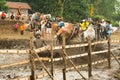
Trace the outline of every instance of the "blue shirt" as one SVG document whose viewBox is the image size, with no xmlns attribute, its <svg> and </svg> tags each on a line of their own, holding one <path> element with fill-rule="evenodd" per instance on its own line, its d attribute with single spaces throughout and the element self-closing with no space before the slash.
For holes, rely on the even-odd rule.
<svg viewBox="0 0 120 80">
<path fill-rule="evenodd" d="M 59 24 L 59 26 L 61 29 L 64 25 L 64 22 L 62 20 Z"/>
<path fill-rule="evenodd" d="M 107 31 L 107 33 L 110 35 L 112 32 L 112 24 L 108 24 L 106 25 Z"/>
</svg>

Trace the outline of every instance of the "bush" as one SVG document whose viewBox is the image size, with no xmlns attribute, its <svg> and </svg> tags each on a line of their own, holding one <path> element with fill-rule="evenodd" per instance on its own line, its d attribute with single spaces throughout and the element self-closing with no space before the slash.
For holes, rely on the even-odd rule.
<svg viewBox="0 0 120 80">
<path fill-rule="evenodd" d="M 99 15 L 96 15 L 91 17 L 94 19 L 107 19 L 103 16 Z"/>
<path fill-rule="evenodd" d="M 117 21 L 113 21 L 112 19 L 111 23 L 114 27 L 118 27 L 119 26 L 119 22 Z"/>
</svg>

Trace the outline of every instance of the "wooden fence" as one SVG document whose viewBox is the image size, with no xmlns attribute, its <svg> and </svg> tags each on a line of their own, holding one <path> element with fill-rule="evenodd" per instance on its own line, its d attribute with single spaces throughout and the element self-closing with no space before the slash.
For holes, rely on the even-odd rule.
<svg viewBox="0 0 120 80">
<path fill-rule="evenodd" d="M 10 50 L 0 50 L 0 54 L 26 54 L 27 53 L 28 54 L 30 49 L 26 50 L 20 50 L 12 49 Z M 76 44 L 70 45 L 66 45 L 65 48 L 72 48 L 81 47 L 88 46 L 88 43 L 83 43 L 85 44 Z M 51 50 L 51 46 L 49 45 L 43 47 L 42 48 L 34 49 L 35 52 L 38 53 L 48 50 Z M 102 43 L 106 43 L 109 41 L 107 40 L 103 41 L 97 41 L 92 43 L 91 45 L 102 44 Z M 62 46 L 55 46 L 54 45 L 53 50 L 62 49 Z M 120 40 L 111 40 L 111 43 L 120 43 Z"/>
<path fill-rule="evenodd" d="M 65 45 L 65 41 L 64 44 L 61 46 L 53 46 L 52 44 L 47 46 L 41 47 L 43 48 L 34 49 L 33 46 L 32 42 L 32 38 L 31 36 L 30 49 L 28 50 L 0 50 L 0 54 L 26 54 L 26 53 L 31 55 L 35 54 L 37 58 L 34 58 L 30 56 L 30 60 L 26 60 L 18 63 L 14 63 L 5 65 L 0 65 L 0 68 L 4 68 L 18 65 L 26 64 L 30 62 L 32 66 L 31 69 L 31 74 L 33 75 L 26 77 L 22 78 L 10 79 L 13 80 L 36 80 L 38 78 L 43 78 L 45 76 L 49 76 L 52 80 L 56 80 L 54 78 L 54 71 L 59 71 L 61 70 L 57 70 L 53 69 L 53 62 L 55 61 L 59 61 L 63 60 L 64 62 L 64 66 L 65 66 L 63 70 L 63 77 L 64 79 L 62 80 L 66 80 L 66 71 L 68 70 L 75 69 L 80 75 L 84 80 L 86 80 L 86 78 L 79 72 L 77 68 L 87 67 L 88 65 L 88 71 L 89 69 L 88 76 L 91 77 L 92 75 L 92 65 L 93 65 L 106 61 L 108 61 L 108 65 L 109 69 L 111 67 L 110 62 L 111 64 L 111 59 L 115 59 L 119 64 L 120 66 L 119 60 L 118 62 L 117 58 L 120 58 L 119 56 L 117 57 L 113 56 L 115 55 L 111 53 L 111 52 L 115 50 L 120 49 L 120 47 L 118 47 L 111 49 L 111 43 L 120 43 L 120 40 L 112 40 L 112 42 L 109 38 L 109 40 L 101 41 L 91 42 L 88 38 L 88 43 L 81 44 Z M 57 58 L 53 58 L 53 56 L 51 58 L 47 58 L 39 57 L 37 53 L 44 52 L 42 51 L 50 50 L 52 54 L 53 55 L 53 50 L 57 50 L 58 49 L 62 49 L 63 51 L 63 57 Z M 88 53 L 79 54 L 77 55 L 68 56 L 65 49 L 68 48 L 83 47 L 85 46 L 88 46 Z M 84 57 L 82 56 L 88 56 L 89 60 L 88 64 L 81 65 L 79 66 L 75 66 L 72 60 L 71 59 L 80 57 Z M 92 63 L 91 60 L 91 56 L 97 54 L 104 53 L 107 52 L 109 56 L 108 55 L 108 59 L 97 61 L 96 61 Z M 107 43 L 108 45 L 108 49 L 106 50 L 94 52 L 91 51 L 91 46 L 94 45 L 101 44 L 103 43 Z M 42 74 L 36 75 L 35 72 L 34 65 L 34 61 L 39 61 L 41 64 L 43 68 L 43 69 L 47 72 Z M 42 61 L 46 61 L 51 62 L 51 72 L 48 71 L 45 65 Z M 69 60 L 73 66 L 74 67 L 68 68 L 66 68 L 66 60 Z M 111 57 L 111 54 L 112 54 L 113 57 Z"/>
</svg>

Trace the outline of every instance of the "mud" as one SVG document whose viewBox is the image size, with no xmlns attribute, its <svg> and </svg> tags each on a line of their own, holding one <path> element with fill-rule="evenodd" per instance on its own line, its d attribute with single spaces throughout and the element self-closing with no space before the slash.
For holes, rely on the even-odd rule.
<svg viewBox="0 0 120 80">
<path fill-rule="evenodd" d="M 30 41 L 26 39 L 0 39 L 0 49 L 21 49 L 19 50 L 24 49 L 29 49 L 29 43 Z"/>
</svg>

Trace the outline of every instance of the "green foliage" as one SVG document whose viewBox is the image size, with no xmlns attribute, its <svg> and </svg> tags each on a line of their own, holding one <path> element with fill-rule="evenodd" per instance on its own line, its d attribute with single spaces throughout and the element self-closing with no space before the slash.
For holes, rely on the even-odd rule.
<svg viewBox="0 0 120 80">
<path fill-rule="evenodd" d="M 65 5 L 64 14 L 64 19 L 65 17 L 66 21 L 77 22 L 88 17 L 89 16 L 88 13 L 89 9 L 88 11 L 88 5 L 86 4 L 86 0 L 73 0 L 75 1 L 71 0 L 66 0 L 65 4 L 66 4 L 68 5 Z"/>
<path fill-rule="evenodd" d="M 96 16 L 92 16 L 92 18 L 97 19 L 106 19 L 104 16 L 100 15 L 94 15 Z"/>
<path fill-rule="evenodd" d="M 10 1 L 14 1 L 18 2 L 18 1 L 22 2 L 26 2 L 29 3 L 32 8 L 33 11 L 36 11 L 41 12 L 47 14 L 51 14 L 55 16 L 64 17 L 65 22 L 66 21 L 70 21 L 73 22 L 80 21 L 80 20 L 88 17 L 89 10 L 88 9 L 88 5 L 86 1 L 88 0 L 7 0 Z"/>
<path fill-rule="evenodd" d="M 36 11 L 41 12 L 47 14 L 51 14 L 55 16 L 64 17 L 65 22 L 66 21 L 77 22 L 81 20 L 82 19 L 88 18 L 90 13 L 89 12 L 90 6 L 92 3 L 94 10 L 94 15 L 91 17 L 96 18 L 98 18 L 103 19 L 101 18 L 113 20 L 114 18 L 114 22 L 116 20 L 120 20 L 120 13 L 115 13 L 116 9 L 115 11 L 115 5 L 118 4 L 117 0 L 8 0 L 6 1 L 27 2 L 32 7 L 32 11 L 34 12 Z"/>
<path fill-rule="evenodd" d="M 0 11 L 5 11 L 6 12 L 9 8 L 6 4 L 6 0 L 0 0 Z"/>
<path fill-rule="evenodd" d="M 116 21 L 111 20 L 111 24 L 115 27 L 119 27 L 119 23 L 120 22 Z"/>
<path fill-rule="evenodd" d="M 109 19 L 112 19 L 112 15 L 114 14 L 115 10 L 115 5 L 117 0 L 95 0 L 94 3 L 95 11 L 95 15 L 102 15 Z"/>
</svg>

